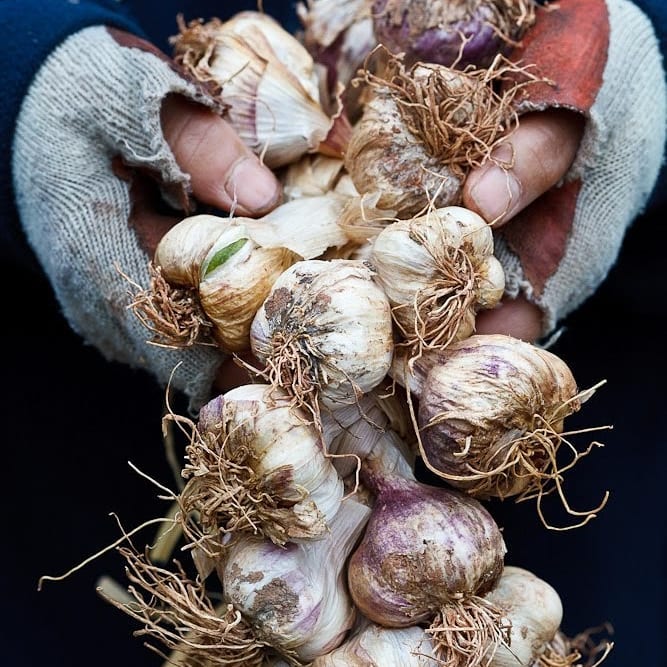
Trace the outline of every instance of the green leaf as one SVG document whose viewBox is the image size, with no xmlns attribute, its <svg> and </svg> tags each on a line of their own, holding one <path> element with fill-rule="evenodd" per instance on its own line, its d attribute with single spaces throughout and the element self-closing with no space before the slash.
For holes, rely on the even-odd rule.
<svg viewBox="0 0 667 667">
<path fill-rule="evenodd" d="M 229 260 L 248 240 L 247 238 L 240 238 L 217 251 L 208 263 L 204 271 L 203 276 L 204 278 L 217 268 Z"/>
</svg>

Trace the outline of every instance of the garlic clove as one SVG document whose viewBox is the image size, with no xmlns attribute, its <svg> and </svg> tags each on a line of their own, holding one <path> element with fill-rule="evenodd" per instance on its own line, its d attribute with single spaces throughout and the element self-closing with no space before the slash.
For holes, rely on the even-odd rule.
<svg viewBox="0 0 667 667">
<path fill-rule="evenodd" d="M 250 349 L 250 328 L 253 317 L 280 274 L 300 258 L 285 247 L 263 248 L 254 243 L 245 225 L 237 221 L 232 222 L 211 248 L 202 265 L 202 275 L 199 285 L 199 300 L 206 314 L 214 326 L 213 335 L 219 346 L 229 352 L 240 352 Z"/>
<path fill-rule="evenodd" d="M 157 245 L 154 259 L 154 263 L 161 268 L 163 276 L 168 282 L 178 286 L 197 287 L 200 279 L 202 262 L 217 239 L 225 231 L 228 221 L 222 217 L 206 214 L 187 217 L 168 230 Z"/>
</svg>

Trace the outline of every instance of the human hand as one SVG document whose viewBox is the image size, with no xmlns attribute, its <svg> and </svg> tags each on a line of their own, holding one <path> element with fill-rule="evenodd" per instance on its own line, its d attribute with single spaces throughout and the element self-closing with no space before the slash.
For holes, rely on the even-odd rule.
<svg viewBox="0 0 667 667">
<path fill-rule="evenodd" d="M 149 44 L 129 34 L 101 27 L 87 28 L 66 39 L 43 64 L 26 97 L 18 121 L 13 154 L 14 181 L 20 220 L 72 329 L 100 351 L 105 358 L 148 370 L 164 385 L 169 384 L 189 396 L 193 410 L 208 399 L 216 372 L 224 357 L 220 350 L 202 346 L 178 349 L 148 344 L 149 333 L 130 308 L 132 283 L 144 289 L 149 285 L 149 259 L 162 234 L 191 210 L 196 201 L 250 215 L 265 213 L 281 199 L 278 182 L 219 116 L 222 110 L 200 85 L 185 78 L 173 62 Z M 81 56 L 95 52 L 95 59 Z"/>
<path fill-rule="evenodd" d="M 490 161 L 470 173 L 464 185 L 463 200 L 465 206 L 475 211 L 496 228 L 501 227 L 562 180 L 572 165 L 580 143 L 585 122 L 583 115 L 570 110 L 553 109 L 548 111 L 530 113 L 522 118 L 519 126 L 506 143 L 498 148 L 493 157 L 513 165 L 508 171 Z M 520 294 L 514 299 L 504 299 L 497 308 L 479 312 L 476 322 L 476 333 L 502 333 L 530 341 L 536 341 L 542 333 L 542 313 L 539 307 Z M 546 234 L 558 234 L 558 229 L 548 228 Z M 544 238 L 545 243 L 551 245 L 551 239 Z"/>
<path fill-rule="evenodd" d="M 280 202 L 282 191 L 277 178 L 241 140 L 232 126 L 214 111 L 181 95 L 169 95 L 161 104 L 161 126 L 164 137 L 182 171 L 189 174 L 191 193 L 198 202 L 243 216 L 258 217 L 267 213 Z M 131 223 L 138 235 L 143 248 L 151 258 L 159 241 L 169 228 L 181 220 L 183 216 L 167 215 L 159 212 L 146 187 L 134 185 L 134 215 Z"/>
<path fill-rule="evenodd" d="M 549 334 L 595 291 L 617 259 L 626 229 L 642 211 L 655 184 L 664 154 L 667 94 L 659 47 L 651 21 L 633 3 L 626 0 L 562 0 L 555 9 L 541 8 L 536 23 L 512 57 L 519 62 L 534 64 L 543 82 L 527 86 L 517 104 L 519 125 L 496 155 L 504 161 L 510 159 L 512 167 L 507 171 L 488 163 L 470 174 L 464 188 L 464 203 L 482 214 L 494 227 L 495 253 L 506 273 L 506 296 L 500 308 L 478 314 L 477 332 L 503 332 L 533 341 Z"/>
</svg>

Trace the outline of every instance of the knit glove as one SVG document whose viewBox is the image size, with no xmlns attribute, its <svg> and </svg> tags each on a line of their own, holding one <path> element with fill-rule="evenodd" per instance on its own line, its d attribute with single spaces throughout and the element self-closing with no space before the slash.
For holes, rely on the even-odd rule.
<svg viewBox="0 0 667 667">
<path fill-rule="evenodd" d="M 186 393 L 194 410 L 209 398 L 213 380 L 224 355 L 212 347 L 174 349 L 148 344 L 151 335 L 129 307 L 133 295 L 130 279 L 145 288 L 149 283 L 149 257 L 132 225 L 137 190 L 134 175 L 152 176 L 164 200 L 182 210 L 189 197 L 189 177 L 178 166 L 163 136 L 160 121 L 160 104 L 166 95 L 174 92 L 214 108 L 214 103 L 196 83 L 186 80 L 173 63 L 149 44 L 128 34 L 103 27 L 90 27 L 71 36 L 57 48 L 43 64 L 24 101 L 19 115 L 13 154 L 14 185 L 20 218 L 28 239 L 44 269 L 70 327 L 109 359 L 145 369 L 155 375 L 159 382 Z"/>
<path fill-rule="evenodd" d="M 537 72 L 557 85 L 527 85 L 519 105 L 519 113 L 557 107 L 580 111 L 588 121 L 576 160 L 563 182 L 538 199 L 496 232 L 496 254 L 506 270 L 506 290 L 510 298 L 522 294 L 542 309 L 545 336 L 595 291 L 615 263 L 628 225 L 641 213 L 654 186 L 663 160 L 667 113 L 665 80 L 658 43 L 649 19 L 631 2 L 619 0 L 562 0 L 552 10 L 540 10 L 537 22 L 512 58 L 537 65 Z"/>
</svg>

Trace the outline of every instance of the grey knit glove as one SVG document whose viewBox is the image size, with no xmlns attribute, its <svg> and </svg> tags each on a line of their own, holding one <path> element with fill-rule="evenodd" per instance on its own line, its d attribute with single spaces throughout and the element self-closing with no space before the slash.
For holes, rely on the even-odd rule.
<svg viewBox="0 0 667 667">
<path fill-rule="evenodd" d="M 584 114 L 588 122 L 576 161 L 563 183 L 542 196 L 497 232 L 496 253 L 505 268 L 508 295 L 514 297 L 522 293 L 544 312 L 543 331 L 545 335 L 595 291 L 616 261 L 627 227 L 642 211 L 655 184 L 663 159 L 667 121 L 665 76 L 657 40 L 650 21 L 633 3 L 623 0 L 562 0 L 552 12 L 545 12 L 545 27 L 531 35 L 519 56 L 538 65 L 539 72 L 554 80 L 557 86 L 527 87 L 529 98 L 522 103 L 521 112 L 557 107 L 574 109 Z"/>
<path fill-rule="evenodd" d="M 155 178 L 166 200 L 176 203 L 188 198 L 189 178 L 177 164 L 163 136 L 160 121 L 161 102 L 168 93 L 178 93 L 212 107 L 213 103 L 197 85 L 184 79 L 171 62 L 150 45 L 130 35 L 102 27 L 91 27 L 74 34 L 55 50 L 40 69 L 23 104 L 18 121 L 13 154 L 14 183 L 20 217 L 28 239 L 44 269 L 70 326 L 108 359 L 148 370 L 164 385 L 171 379 L 173 387 L 188 394 L 194 410 L 210 397 L 211 385 L 223 355 L 217 350 L 201 346 L 178 350 L 148 344 L 150 334 L 128 307 L 132 288 L 124 274 L 143 287 L 149 286 L 148 257 L 131 225 L 133 209 L 133 186 L 126 176 L 136 169 Z"/>
</svg>

